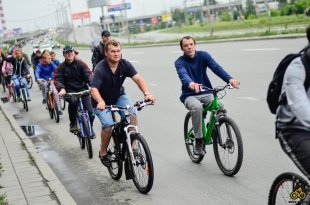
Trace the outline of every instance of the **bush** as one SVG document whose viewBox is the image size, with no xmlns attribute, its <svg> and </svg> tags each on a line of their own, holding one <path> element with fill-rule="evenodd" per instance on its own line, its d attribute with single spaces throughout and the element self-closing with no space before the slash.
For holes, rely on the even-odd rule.
<svg viewBox="0 0 310 205">
<path fill-rule="evenodd" d="M 247 19 L 249 20 L 256 19 L 256 16 L 253 14 L 249 14 L 251 15 L 248 15 Z"/>
</svg>

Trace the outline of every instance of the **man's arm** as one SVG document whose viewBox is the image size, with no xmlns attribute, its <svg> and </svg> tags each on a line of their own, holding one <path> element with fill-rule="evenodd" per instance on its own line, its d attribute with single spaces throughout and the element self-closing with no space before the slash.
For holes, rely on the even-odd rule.
<svg viewBox="0 0 310 205">
<path fill-rule="evenodd" d="M 155 102 L 155 96 L 151 94 L 151 93 L 146 82 L 142 76 L 138 74 L 137 74 L 132 77 L 132 78 L 136 84 L 137 84 L 139 88 L 143 93 L 146 100 L 151 100 L 149 101 Z"/>
</svg>

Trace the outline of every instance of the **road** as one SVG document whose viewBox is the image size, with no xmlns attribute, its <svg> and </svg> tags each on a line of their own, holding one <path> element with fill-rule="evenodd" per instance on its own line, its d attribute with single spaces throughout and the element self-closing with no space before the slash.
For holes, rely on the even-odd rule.
<svg viewBox="0 0 310 205">
<path fill-rule="evenodd" d="M 296 39 L 266 40 L 234 42 L 210 43 L 197 45 L 198 50 L 207 50 L 230 74 L 241 81 L 241 88 L 237 90 L 229 90 L 223 100 L 228 113 L 239 125 L 242 135 L 244 146 L 244 160 L 239 173 L 233 177 L 227 177 L 223 175 L 217 166 L 211 146 L 207 147 L 207 154 L 201 164 L 193 164 L 187 155 L 183 138 L 183 122 L 186 112 L 183 104 L 179 101 L 180 85 L 174 66 L 175 59 L 182 54 L 178 45 L 172 46 L 137 48 L 127 48 L 123 50 L 123 58 L 130 60 L 139 72 L 147 81 L 152 91 L 157 97 L 156 106 L 148 107 L 139 113 L 139 130 L 146 139 L 152 152 L 155 170 L 155 179 L 153 188 L 149 194 L 143 195 L 138 192 L 131 181 L 126 181 L 123 176 L 119 181 L 111 180 L 107 170 L 101 164 L 97 156 L 98 148 L 100 143 L 99 137 L 92 141 L 95 155 L 93 159 L 88 159 L 86 151 L 79 148 L 77 138 L 69 132 L 69 123 L 66 111 L 61 117 L 59 125 L 49 119 L 48 114 L 41 102 L 41 94 L 35 85 L 31 90 L 32 100 L 29 104 L 29 112 L 22 111 L 21 105 L 14 103 L 5 104 L 21 125 L 35 125 L 36 133 L 32 140 L 41 154 L 51 167 L 78 204 L 136 204 L 175 204 L 184 205 L 191 204 L 236 205 L 257 205 L 266 204 L 269 188 L 274 178 L 279 174 L 285 171 L 292 171 L 300 173 L 293 164 L 283 152 L 274 136 L 274 116 L 270 114 L 265 100 L 268 83 L 272 79 L 272 74 L 281 58 L 289 52 L 296 51 L 307 43 L 305 38 Z M 128 94 L 134 101 L 144 97 L 130 79 L 124 83 Z M 79 56 L 90 65 L 91 54 L 89 50 L 81 50 Z M 224 84 L 209 72 L 214 86 Z M 97 118 L 94 126 L 98 136 L 100 132 L 100 126 Z"/>
</svg>

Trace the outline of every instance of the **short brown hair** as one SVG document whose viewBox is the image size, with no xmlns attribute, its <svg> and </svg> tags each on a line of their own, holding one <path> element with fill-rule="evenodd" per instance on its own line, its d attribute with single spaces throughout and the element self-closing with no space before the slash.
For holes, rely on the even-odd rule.
<svg viewBox="0 0 310 205">
<path fill-rule="evenodd" d="M 188 39 L 186 40 L 191 39 L 192 39 L 195 45 L 196 43 L 195 39 L 191 36 L 188 35 L 188 36 L 181 37 L 183 38 L 180 40 L 180 44 L 181 50 L 183 48 L 182 45 L 184 39 Z"/>
<path fill-rule="evenodd" d="M 109 51 L 108 50 L 109 45 L 111 45 L 117 47 L 115 46 L 120 46 L 121 45 L 120 42 L 113 39 L 109 40 L 105 43 L 105 52 Z"/>
</svg>

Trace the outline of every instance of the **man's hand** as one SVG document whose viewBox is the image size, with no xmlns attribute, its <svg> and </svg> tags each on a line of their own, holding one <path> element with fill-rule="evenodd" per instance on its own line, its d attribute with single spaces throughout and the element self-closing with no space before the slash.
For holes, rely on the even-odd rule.
<svg viewBox="0 0 310 205">
<path fill-rule="evenodd" d="M 201 86 L 201 84 L 196 83 L 192 82 L 188 84 L 190 85 L 188 87 L 192 90 L 194 90 L 197 94 L 200 90 Z"/>
<path fill-rule="evenodd" d="M 64 96 L 66 93 L 66 91 L 63 87 L 58 94 L 60 96 Z"/>
<path fill-rule="evenodd" d="M 237 89 L 239 89 L 240 82 L 236 79 L 230 79 L 229 82 L 232 86 L 233 87 Z"/>
<path fill-rule="evenodd" d="M 102 110 L 106 109 L 105 108 L 105 102 L 103 101 L 101 101 L 97 103 L 97 109 Z"/>
<path fill-rule="evenodd" d="M 26 75 L 26 78 L 30 78 L 31 76 L 30 72 L 29 74 Z"/>
<path fill-rule="evenodd" d="M 144 96 L 144 100 L 147 101 L 151 101 L 153 105 L 154 103 L 155 105 L 155 100 L 156 100 L 154 95 L 153 95 L 149 93 L 148 94 Z"/>
</svg>

